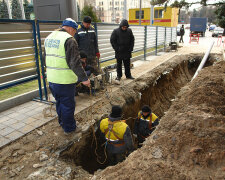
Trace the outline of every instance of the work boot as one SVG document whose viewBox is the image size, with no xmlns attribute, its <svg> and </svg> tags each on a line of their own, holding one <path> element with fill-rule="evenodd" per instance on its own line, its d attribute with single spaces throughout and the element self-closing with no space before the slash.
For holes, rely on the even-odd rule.
<svg viewBox="0 0 225 180">
<path fill-rule="evenodd" d="M 134 77 L 130 76 L 125 78 L 129 79 L 136 79 Z"/>
<path fill-rule="evenodd" d="M 63 133 L 67 136 L 69 136 L 73 134 L 79 133 L 83 130 L 82 129 L 80 126 L 76 126 L 76 129 L 73 131 L 69 132 L 65 132 Z"/>
<path fill-rule="evenodd" d="M 121 80 L 121 77 L 117 77 L 116 80 L 119 81 Z"/>
</svg>

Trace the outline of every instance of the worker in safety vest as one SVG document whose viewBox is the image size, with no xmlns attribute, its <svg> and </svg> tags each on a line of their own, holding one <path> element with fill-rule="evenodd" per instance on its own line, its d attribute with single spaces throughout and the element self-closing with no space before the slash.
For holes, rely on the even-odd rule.
<svg viewBox="0 0 225 180">
<path fill-rule="evenodd" d="M 88 65 L 94 68 L 94 74 L 97 75 L 99 74 L 99 70 L 98 66 L 100 55 L 99 51 L 97 38 L 94 27 L 91 24 L 92 20 L 90 16 L 85 16 L 81 25 L 79 25 L 77 33 L 75 34 L 75 38 L 78 44 L 79 48 L 80 51 L 84 51 L 87 55 L 87 65 Z M 97 56 L 97 60 L 96 58 Z"/>
<path fill-rule="evenodd" d="M 79 78 L 85 86 L 90 86 L 90 81 L 87 76 L 81 64 L 80 59 L 80 55 L 77 43 L 73 36 L 76 32 L 78 27 L 77 23 L 71 18 L 68 18 L 63 21 L 62 28 L 55 31 L 50 34 L 45 40 L 44 47 L 45 45 L 45 59 L 46 63 L 47 79 L 49 83 L 49 87 L 53 95 L 56 100 L 56 108 L 58 116 L 58 120 L 66 135 L 70 133 L 70 132 L 74 132 L 77 128 L 76 122 L 74 118 L 75 105 L 75 101 L 74 97 L 75 93 L 75 84 Z"/>
<path fill-rule="evenodd" d="M 103 134 L 104 132 L 104 134 L 106 141 L 106 145 L 108 160 L 110 165 L 114 165 L 124 160 L 126 155 L 127 155 L 133 151 L 133 142 L 131 132 L 129 126 L 123 121 L 121 119 L 122 110 L 121 107 L 116 105 L 112 107 L 112 111 L 108 118 L 104 119 L 100 122 L 100 129 Z"/>
<path fill-rule="evenodd" d="M 144 105 L 142 108 L 142 111 L 139 112 L 137 117 L 135 121 L 134 132 L 134 136 L 137 137 L 138 141 L 138 147 L 141 147 L 143 142 L 144 142 L 145 138 L 147 138 L 152 132 L 159 123 L 159 120 L 157 116 L 153 113 L 151 111 L 150 107 L 148 105 Z"/>
</svg>

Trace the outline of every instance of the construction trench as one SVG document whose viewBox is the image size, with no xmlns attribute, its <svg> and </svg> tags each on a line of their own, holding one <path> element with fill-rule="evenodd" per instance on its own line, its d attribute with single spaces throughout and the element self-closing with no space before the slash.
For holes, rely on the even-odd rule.
<svg viewBox="0 0 225 180">
<path fill-rule="evenodd" d="M 201 98 L 202 90 L 195 92 L 195 88 L 203 87 L 201 78 L 197 84 L 192 85 L 191 79 L 196 71 L 204 54 L 190 54 L 188 55 L 177 55 L 136 79 L 125 85 L 118 86 L 115 91 L 108 88 L 105 92 L 97 94 L 101 98 L 96 102 L 91 103 L 92 106 L 76 114 L 75 118 L 84 129 L 81 134 L 80 132 L 72 141 L 68 141 L 68 137 L 60 136 L 61 130 L 57 124 L 57 120 L 52 121 L 39 129 L 43 131 L 44 135 L 40 137 L 33 133 L 31 133 L 17 141 L 18 145 L 25 144 L 22 148 L 26 153 L 18 157 L 10 158 L 10 154 L 17 152 L 16 143 L 5 147 L 0 153 L 0 159 L 4 165 L 0 164 L 0 168 L 5 168 L 4 171 L 0 171 L 0 177 L 7 179 L 11 177 L 15 179 L 116 179 L 137 179 L 141 177 L 144 179 L 224 179 L 225 175 L 225 169 L 224 165 L 225 157 L 225 129 L 224 125 L 225 121 L 225 90 L 224 86 L 225 64 L 220 54 L 210 54 L 203 70 L 209 68 L 206 72 L 211 74 L 216 80 L 207 84 L 206 92 L 213 98 Z M 153 112 L 162 120 L 156 129 L 146 141 L 142 148 L 138 149 L 131 153 L 125 161 L 115 166 L 107 167 L 107 161 L 103 164 L 98 163 L 104 161 L 105 159 L 103 142 L 99 135 L 98 125 L 101 119 L 107 116 L 111 110 L 111 104 L 118 104 L 122 106 L 123 110 L 123 119 L 127 119 L 127 123 L 132 131 L 134 126 L 134 120 L 143 104 L 149 104 Z M 208 154 L 207 144 L 204 139 L 210 137 L 214 138 L 211 145 L 214 149 L 210 150 L 209 157 L 205 158 L 203 152 Z M 26 167 L 23 173 L 17 172 L 15 176 L 9 176 L 15 168 L 22 165 Z M 45 154 L 49 159 L 40 162 L 39 157 Z M 208 124 L 213 125 L 214 129 L 207 134 Z M 208 122 L 207 113 L 212 113 L 214 117 L 210 116 L 212 122 Z M 202 99 L 207 102 L 211 102 L 206 107 L 201 104 Z M 210 76 L 204 76 L 200 73 L 205 81 L 210 80 Z M 193 104 L 187 105 L 192 101 L 197 103 L 199 108 L 196 108 Z M 198 120 L 197 124 L 184 119 L 189 119 Z M 201 124 L 201 118 L 208 123 L 206 124 Z M 186 108 L 187 110 L 182 113 L 181 108 Z M 188 96 L 187 91 L 194 89 Z M 195 100 L 199 94 L 199 100 Z M 196 136 L 201 140 L 195 140 Z M 196 153 L 189 155 L 188 153 L 192 152 Z M 216 77 L 215 72 L 219 73 Z M 203 162 L 201 159 L 207 159 Z M 191 130 L 191 134 L 187 131 Z"/>
<path fill-rule="evenodd" d="M 135 118 L 140 109 L 141 105 L 149 104 L 153 112 L 157 114 L 160 119 L 164 116 L 165 112 L 169 109 L 181 88 L 187 84 L 191 80 L 199 65 L 202 59 L 202 55 L 192 55 L 187 58 L 184 56 L 179 56 L 175 57 L 176 64 L 172 64 L 165 70 L 157 75 L 151 76 L 146 79 L 146 77 L 140 78 L 139 77 L 137 81 L 143 86 L 140 89 L 137 87 L 131 90 L 130 94 L 125 90 L 129 95 L 125 98 L 125 105 L 123 105 L 123 119 L 127 120 L 126 122 L 133 131 Z M 100 122 L 101 121 L 96 121 L 82 137 L 79 141 L 74 144 L 70 144 L 67 148 L 60 153 L 60 158 L 62 158 L 65 162 L 69 161 L 75 163 L 75 165 L 80 166 L 86 171 L 93 175 L 95 171 L 101 169 L 105 169 L 107 166 L 107 157 L 105 153 L 104 147 L 104 141 L 100 136 L 100 131 L 98 127 Z M 204 67 L 211 66 L 218 57 L 215 55 L 211 55 L 208 59 Z M 135 149 L 137 149 L 137 144 L 135 144 Z M 95 135 L 93 135 L 93 131 L 95 131 Z M 108 115 L 103 115 L 104 118 Z M 152 73 L 154 75 L 154 69 Z M 121 88 L 122 92 L 123 90 L 122 86 Z M 115 104 L 112 101 L 111 104 Z"/>
</svg>

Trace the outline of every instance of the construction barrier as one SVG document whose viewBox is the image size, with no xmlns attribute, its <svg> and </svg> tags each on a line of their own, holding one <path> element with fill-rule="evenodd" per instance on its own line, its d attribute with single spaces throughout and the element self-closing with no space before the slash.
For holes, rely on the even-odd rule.
<svg viewBox="0 0 225 180">
<path fill-rule="evenodd" d="M 221 46 L 222 43 L 224 48 L 225 46 L 225 36 L 218 36 L 217 42 L 217 46 Z"/>
<path fill-rule="evenodd" d="M 199 42 L 199 34 L 190 34 L 190 39 L 189 43 L 194 42 L 200 43 Z"/>
</svg>

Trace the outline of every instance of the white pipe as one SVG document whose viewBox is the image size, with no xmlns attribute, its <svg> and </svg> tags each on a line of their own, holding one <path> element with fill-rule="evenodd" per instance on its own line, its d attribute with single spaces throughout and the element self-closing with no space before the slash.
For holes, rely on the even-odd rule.
<svg viewBox="0 0 225 180">
<path fill-rule="evenodd" d="M 193 77 L 191 81 L 197 76 L 199 72 L 203 67 L 205 63 L 206 62 L 210 52 L 215 42 L 216 41 L 212 41 L 207 52 L 205 54 L 198 68 Z"/>
<path fill-rule="evenodd" d="M 12 19 L 12 13 L 9 1 L 10 0 L 6 0 L 6 3 L 8 11 L 9 19 Z"/>
</svg>

